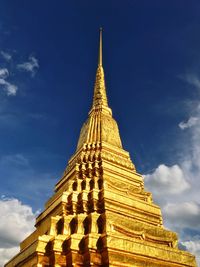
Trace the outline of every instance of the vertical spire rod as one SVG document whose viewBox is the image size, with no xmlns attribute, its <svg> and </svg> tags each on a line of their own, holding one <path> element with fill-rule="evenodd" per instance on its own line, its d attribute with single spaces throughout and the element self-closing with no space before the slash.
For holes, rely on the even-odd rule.
<svg viewBox="0 0 200 267">
<path fill-rule="evenodd" d="M 102 28 L 100 28 L 100 32 L 99 47 L 99 53 L 98 66 L 102 66 Z"/>
<path fill-rule="evenodd" d="M 104 76 L 104 72 L 102 64 L 102 28 L 100 28 L 99 46 L 98 65 L 96 75 L 95 85 L 94 87 L 93 106 L 95 108 L 104 106 L 104 108 L 107 107 L 108 109 L 108 103 L 106 93 L 106 89 Z M 110 110 L 109 111 L 111 114 Z"/>
</svg>

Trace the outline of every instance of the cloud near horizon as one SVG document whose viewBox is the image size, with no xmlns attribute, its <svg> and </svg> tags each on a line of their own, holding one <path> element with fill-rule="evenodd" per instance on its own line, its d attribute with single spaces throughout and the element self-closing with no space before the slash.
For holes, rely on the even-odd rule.
<svg viewBox="0 0 200 267">
<path fill-rule="evenodd" d="M 22 204 L 18 199 L 14 198 L 9 198 L 1 197 L 0 202 L 0 212 L 1 216 L 0 233 L 0 266 L 2 266 L 16 254 L 19 250 L 19 243 L 26 237 L 34 230 L 35 216 L 36 218 L 37 212 L 33 213 L 32 209 L 30 206 Z"/>
<path fill-rule="evenodd" d="M 192 202 L 172 203 L 167 203 L 164 207 L 163 212 L 165 216 L 170 223 L 174 227 L 180 228 L 187 227 L 198 230 L 200 229 L 200 204 L 190 201 Z"/>
<path fill-rule="evenodd" d="M 144 175 L 145 181 L 145 185 L 153 194 L 155 200 L 161 207 L 164 219 L 164 223 L 166 227 L 177 232 L 180 236 L 180 241 L 183 246 L 196 255 L 197 262 L 200 266 L 200 200 L 199 196 L 200 188 L 200 182 L 199 178 L 200 174 L 200 100 L 200 80 L 198 76 L 193 74 L 188 74 L 184 76 L 184 78 L 188 85 L 193 86 L 199 94 L 199 100 L 195 100 L 192 104 L 189 112 L 188 119 L 179 123 L 178 125 L 181 131 L 187 129 L 187 133 L 185 136 L 185 141 L 181 144 L 179 153 L 180 157 L 174 165 L 168 166 L 164 163 L 157 166 L 154 172 Z"/>
<path fill-rule="evenodd" d="M 35 212 L 31 206 L 23 203 L 32 203 L 33 206 L 32 198 L 37 201 L 42 199 L 46 200 L 50 195 L 50 191 L 52 191 L 57 180 L 55 179 L 54 174 L 44 172 L 33 169 L 31 160 L 28 157 L 20 153 L 17 154 L 0 156 L 0 172 L 3 177 L 9 177 L 9 181 L 8 190 L 3 191 L 6 192 L 0 198 L 0 212 L 1 216 L 0 231 L 0 266 L 2 266 L 15 255 L 19 252 L 19 246 L 21 241 L 25 239 L 28 235 L 34 231 L 35 219 L 41 210 L 35 209 Z M 31 153 L 31 159 L 35 156 Z M 21 184 L 16 188 L 16 184 Z M 6 197 L 14 195 L 16 195 L 12 197 Z M 23 202 L 19 200 L 23 198 Z"/>
</svg>

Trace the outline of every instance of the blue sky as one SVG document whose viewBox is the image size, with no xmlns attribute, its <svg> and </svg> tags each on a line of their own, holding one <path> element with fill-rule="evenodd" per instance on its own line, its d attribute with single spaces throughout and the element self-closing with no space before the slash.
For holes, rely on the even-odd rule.
<svg viewBox="0 0 200 267">
<path fill-rule="evenodd" d="M 0 190 L 2 209 L 8 207 L 14 200 L 22 216 L 24 209 L 34 217 L 38 210 L 43 208 L 44 202 L 52 195 L 54 185 L 63 172 L 68 160 L 75 150 L 81 126 L 86 118 L 92 101 L 93 87 L 97 63 L 98 39 L 98 28 L 103 26 L 103 58 L 109 104 L 118 123 L 124 148 L 129 151 L 138 171 L 145 175 L 147 188 L 154 193 L 155 201 L 161 205 L 167 226 L 180 233 L 182 244 L 196 254 L 200 253 L 200 200 L 199 196 L 200 184 L 199 180 L 200 166 L 200 127 L 199 123 L 200 105 L 200 1 L 187 1 L 103 1 L 99 3 L 95 1 L 21 1 L 1 0 L 0 5 L 0 174 L 1 186 Z M 9 240 L 7 248 L 12 250 L 18 241 Z M 5 248 L 0 244 L 0 253 L 6 258 Z M 187 211 L 180 215 L 179 210 Z"/>
</svg>

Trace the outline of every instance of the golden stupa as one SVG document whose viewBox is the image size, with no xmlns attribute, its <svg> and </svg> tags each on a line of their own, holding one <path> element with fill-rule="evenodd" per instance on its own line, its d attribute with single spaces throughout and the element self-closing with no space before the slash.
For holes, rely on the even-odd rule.
<svg viewBox="0 0 200 267">
<path fill-rule="evenodd" d="M 166 230 L 163 225 L 160 207 L 153 203 L 152 194 L 145 191 L 143 178 L 136 170 L 128 152 L 123 149 L 117 124 L 112 116 L 112 112 L 108 105 L 102 61 L 102 33 L 100 29 L 100 37 L 99 58 L 94 91 L 93 103 L 87 120 L 82 127 L 76 151 L 70 160 L 62 177 L 55 187 L 55 193 L 47 202 L 44 210 L 36 219 L 36 230 L 20 244 L 20 252 L 4 266 L 9 267 L 13 266 L 42 267 L 52 266 L 61 267 L 98 266 L 107 267 L 115 266 L 126 267 L 156 267 L 160 266 L 171 267 L 183 267 L 196 266 L 195 257 L 188 252 L 178 249 L 178 241 L 176 233 Z"/>
</svg>

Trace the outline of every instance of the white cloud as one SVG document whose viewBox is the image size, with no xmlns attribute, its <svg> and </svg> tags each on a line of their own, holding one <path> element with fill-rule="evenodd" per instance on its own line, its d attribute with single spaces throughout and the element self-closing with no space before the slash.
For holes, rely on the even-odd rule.
<svg viewBox="0 0 200 267">
<path fill-rule="evenodd" d="M 19 243 L 33 231 L 34 229 L 35 218 L 36 214 L 34 214 L 31 207 L 27 205 L 22 204 L 19 200 L 14 198 L 10 199 L 3 197 L 0 200 L 0 212 L 1 216 L 0 231 L 0 262 L 2 265 L 7 261 L 13 256 L 14 256 L 18 249 Z"/>
<path fill-rule="evenodd" d="M 0 266 L 2 266 L 18 252 L 19 248 L 19 243 L 31 233 L 34 231 L 35 218 L 40 211 L 34 213 L 31 207 L 22 203 L 17 198 L 19 197 L 25 199 L 33 204 L 40 199 L 46 200 L 50 197 L 50 193 L 57 180 L 57 175 L 53 175 L 52 173 L 45 173 L 40 170 L 36 171 L 31 165 L 33 157 L 37 157 L 39 152 L 37 151 L 36 155 L 32 155 L 28 157 L 20 153 L 1 156 L 0 159 L 0 171 L 2 179 L 7 179 L 9 176 L 9 180 L 7 184 L 9 189 L 8 191 L 4 191 L 6 195 L 11 195 L 14 191 L 16 198 L 7 198 L 4 196 L 0 197 L 0 213 L 1 217 L 0 228 Z M 50 158 L 49 154 L 44 153 L 44 156 Z M 50 155 L 55 159 L 55 154 Z M 20 186 L 15 186 L 20 182 Z"/>
<path fill-rule="evenodd" d="M 195 229 L 200 229 L 200 205 L 194 202 L 184 202 L 182 203 L 167 203 L 165 207 L 163 208 L 163 212 L 165 217 L 174 227 L 181 228 L 185 227 Z"/>
<path fill-rule="evenodd" d="M 181 122 L 179 123 L 179 127 L 183 130 L 188 128 L 192 128 L 191 127 L 196 125 L 198 123 L 199 119 L 198 117 L 191 117 L 185 122 Z"/>
<path fill-rule="evenodd" d="M 188 240 L 181 243 L 182 244 L 186 247 L 188 251 L 190 251 L 194 254 L 196 255 L 196 260 L 199 267 L 200 265 L 200 236 L 195 236 L 191 239 L 193 240 Z"/>
<path fill-rule="evenodd" d="M 29 56 L 29 61 L 19 64 L 17 66 L 18 69 L 24 71 L 28 72 L 33 76 L 34 76 L 36 72 L 39 67 L 38 59 L 37 59 L 33 56 Z"/>
<path fill-rule="evenodd" d="M 7 68 L 0 68 L 0 89 L 2 89 L 6 92 L 7 96 L 14 96 L 16 95 L 18 90 L 18 86 L 12 83 L 8 80 L 9 76 L 9 72 Z M 32 77 L 34 76 L 39 66 L 38 60 L 33 56 L 29 56 L 29 61 L 22 63 L 17 65 L 17 69 L 28 72 L 30 73 Z M 0 52 L 0 53 L 5 60 L 10 61 L 12 58 L 13 57 L 9 54 L 3 51 Z"/>
<path fill-rule="evenodd" d="M 9 72 L 7 68 L 4 68 L 0 69 L 0 77 L 1 79 L 5 79 L 9 76 Z"/>
<path fill-rule="evenodd" d="M 190 188 L 189 184 L 186 180 L 183 171 L 178 165 L 174 165 L 170 167 L 167 166 L 163 164 L 160 164 L 152 174 L 149 174 L 145 175 L 145 185 L 151 190 L 149 191 L 153 191 L 155 195 L 172 194 L 179 194 Z"/>
<path fill-rule="evenodd" d="M 0 233 L 0 246 L 1 248 L 10 247 L 10 248 L 19 244 L 28 234 L 32 232 L 34 228 L 35 216 L 33 212 L 31 207 L 27 205 L 23 205 L 18 199 L 12 199 L 2 198 L 0 201 L 0 212 L 1 216 Z M 15 233 L 13 236 L 13 228 Z"/>
<path fill-rule="evenodd" d="M 12 57 L 9 53 L 2 51 L 0 53 L 3 58 L 7 61 L 9 61 L 13 58 Z"/>
<path fill-rule="evenodd" d="M 198 89 L 200 90 L 200 80 L 199 78 L 196 74 L 188 73 L 185 75 L 180 77 L 187 82 L 189 84 L 194 86 Z"/>
<path fill-rule="evenodd" d="M 6 81 L 7 80 L 1 79 L 0 80 L 0 85 L 4 86 L 3 87 L 3 88 L 8 96 L 15 96 L 17 92 L 18 88 L 16 85 L 12 84 L 11 83 Z"/>
<path fill-rule="evenodd" d="M 4 91 L 5 91 L 8 96 L 15 96 L 17 92 L 18 88 L 17 86 L 11 83 L 6 80 L 9 76 L 9 72 L 7 68 L 1 68 L 0 71 L 0 88 L 2 87 Z"/>
<path fill-rule="evenodd" d="M 19 247 L 14 247 L 12 248 L 0 248 L 0 266 L 5 266 L 3 265 L 7 262 L 14 256 L 19 252 Z"/>
<path fill-rule="evenodd" d="M 160 205 L 163 213 L 164 221 L 165 226 L 178 233 L 180 237 L 180 241 L 183 246 L 186 246 L 189 251 L 195 254 L 200 265 L 200 196 L 199 198 L 200 190 L 200 110 L 200 94 L 199 99 L 192 100 L 188 99 L 187 106 L 190 108 L 187 120 L 179 123 L 179 127 L 183 130 L 187 129 L 187 132 L 183 135 L 184 141 L 180 144 L 177 159 L 171 167 L 169 167 L 164 164 L 158 166 L 153 173 L 148 173 L 145 177 L 145 186 L 152 192 L 156 202 Z M 196 75 L 188 74 L 181 78 L 191 87 L 196 89 L 196 94 L 200 93 L 200 78 Z M 179 140 L 174 141 L 178 144 Z"/>
</svg>

